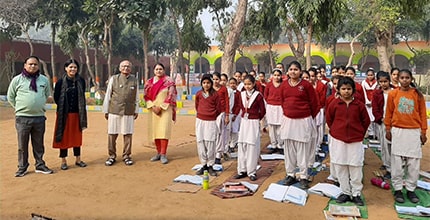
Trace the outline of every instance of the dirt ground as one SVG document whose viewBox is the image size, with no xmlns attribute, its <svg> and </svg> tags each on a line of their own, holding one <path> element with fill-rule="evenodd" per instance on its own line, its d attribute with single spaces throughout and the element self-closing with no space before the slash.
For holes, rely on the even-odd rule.
<svg viewBox="0 0 430 220">
<path fill-rule="evenodd" d="M 169 164 L 163 165 L 158 162 L 150 162 L 149 158 L 154 155 L 155 149 L 149 143 L 147 136 L 147 122 L 145 114 L 140 114 L 136 122 L 133 140 L 133 157 L 135 164 L 129 167 L 120 162 L 111 167 L 105 167 L 104 162 L 107 157 L 107 123 L 101 112 L 89 112 L 89 128 L 84 131 L 84 140 L 81 159 L 89 165 L 85 169 L 74 166 L 74 157 L 68 157 L 69 170 L 64 171 L 60 170 L 60 159 L 58 150 L 52 148 L 52 142 L 55 114 L 53 110 L 47 111 L 47 120 L 45 138 L 45 160 L 48 166 L 56 172 L 52 175 L 34 174 L 34 160 L 31 154 L 29 172 L 25 177 L 15 179 L 14 174 L 17 168 L 17 142 L 13 110 L 8 107 L 0 107 L 0 219 L 31 219 L 31 212 L 57 219 L 324 219 L 322 211 L 327 204 L 328 198 L 310 194 L 306 206 L 302 207 L 293 204 L 281 203 L 263 199 L 262 193 L 266 190 L 270 183 L 276 182 L 286 176 L 283 161 L 278 165 L 273 173 L 253 196 L 231 199 L 222 199 L 210 194 L 210 190 L 201 190 L 194 194 L 173 192 L 165 190 L 175 177 L 184 173 L 190 173 L 190 168 L 198 162 L 194 131 L 195 116 L 180 116 L 173 128 L 173 137 L 169 144 L 168 152 Z M 371 150 L 367 150 L 364 169 L 364 195 L 368 205 L 369 219 L 397 219 L 390 191 L 378 188 L 370 184 L 370 180 L 373 176 L 372 172 L 380 167 L 381 162 Z M 236 161 L 234 164 L 211 183 L 211 188 L 217 186 L 236 172 Z M 430 171 L 430 151 L 429 144 L 425 144 L 421 169 Z M 327 170 L 318 174 L 311 185 L 324 180 L 328 174 Z M 122 138 L 118 138 L 118 151 L 122 152 Z M 267 135 L 263 135 L 262 143 L 268 143 Z"/>
</svg>

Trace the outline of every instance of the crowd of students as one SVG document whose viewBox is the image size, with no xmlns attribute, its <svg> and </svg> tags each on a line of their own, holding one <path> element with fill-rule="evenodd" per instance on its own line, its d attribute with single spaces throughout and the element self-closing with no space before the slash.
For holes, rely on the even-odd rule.
<svg viewBox="0 0 430 220">
<path fill-rule="evenodd" d="M 213 164 L 221 164 L 221 159 L 228 160 L 230 152 L 237 150 L 238 158 L 236 180 L 247 177 L 252 181 L 257 180 L 257 168 L 260 151 L 260 141 L 261 131 L 269 133 L 271 152 L 284 154 L 286 177 L 277 183 L 285 185 L 297 184 L 302 188 L 307 188 L 311 179 L 309 171 L 315 161 L 315 155 L 319 152 L 327 125 L 329 131 L 328 138 L 330 161 L 330 175 L 327 180 L 339 186 L 343 192 L 336 200 L 339 204 L 351 201 L 358 205 L 365 205 L 362 198 L 363 178 L 364 150 L 362 143 L 365 138 L 379 140 L 381 145 L 383 167 L 386 171 L 385 178 L 391 179 L 394 190 L 394 199 L 401 203 L 405 201 L 402 191 L 404 180 L 407 198 L 415 204 L 420 200 L 415 193 L 419 172 L 422 145 L 427 141 L 426 133 L 427 127 L 425 99 L 414 83 L 412 74 L 408 69 L 400 70 L 395 68 L 389 73 L 382 71 L 376 72 L 372 69 L 367 70 L 366 79 L 359 83 L 355 81 L 355 68 L 341 66 L 332 68 L 332 76 L 330 80 L 325 76 L 326 70 L 324 66 L 303 71 L 300 62 L 292 61 L 284 74 L 284 64 L 277 64 L 267 81 L 264 71 L 257 75 L 254 70 L 249 73 L 236 71 L 231 78 L 221 73 L 205 74 L 201 80 L 202 90 L 196 94 L 196 133 L 199 158 L 203 166 L 196 174 L 201 175 L 205 169 L 213 176 L 218 175 L 213 169 Z"/>
</svg>

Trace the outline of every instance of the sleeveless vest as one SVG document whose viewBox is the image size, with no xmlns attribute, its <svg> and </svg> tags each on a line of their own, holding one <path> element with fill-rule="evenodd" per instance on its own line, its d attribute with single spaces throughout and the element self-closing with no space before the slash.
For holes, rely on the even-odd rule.
<svg viewBox="0 0 430 220">
<path fill-rule="evenodd" d="M 109 113 L 120 115 L 134 115 L 136 106 L 136 91 L 138 88 L 137 81 L 135 77 L 131 75 L 125 76 L 122 74 L 117 74 L 119 75 L 113 76 L 112 91 L 111 97 L 109 105 Z"/>
</svg>

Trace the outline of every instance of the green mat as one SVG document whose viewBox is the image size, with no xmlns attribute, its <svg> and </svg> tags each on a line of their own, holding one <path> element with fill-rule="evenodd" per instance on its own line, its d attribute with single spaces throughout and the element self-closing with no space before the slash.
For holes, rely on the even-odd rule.
<svg viewBox="0 0 430 220">
<path fill-rule="evenodd" d="M 395 210 L 395 205 L 409 207 L 415 207 L 418 205 L 425 207 L 429 207 L 430 205 L 430 193 L 425 190 L 417 188 L 415 191 L 416 195 L 419 197 L 420 201 L 419 203 L 415 204 L 409 201 L 409 199 L 407 199 L 406 193 L 406 189 L 404 189 L 402 190 L 405 198 L 405 202 L 403 203 L 399 203 L 395 202 L 394 207 Z M 427 220 L 430 218 L 428 217 L 423 217 L 411 215 L 403 214 L 398 214 L 398 217 L 402 219 Z"/>
<path fill-rule="evenodd" d="M 365 199 L 363 195 L 361 195 L 362 201 L 363 199 L 364 205 L 362 206 L 357 206 L 359 208 L 361 216 L 361 218 L 366 219 L 368 218 L 368 213 L 367 204 Z M 323 210 L 329 210 L 329 206 L 330 204 L 334 204 L 342 206 L 356 206 L 353 202 L 348 202 L 340 204 L 341 203 L 336 203 L 336 200 L 334 199 L 330 199 L 325 209 Z"/>
</svg>

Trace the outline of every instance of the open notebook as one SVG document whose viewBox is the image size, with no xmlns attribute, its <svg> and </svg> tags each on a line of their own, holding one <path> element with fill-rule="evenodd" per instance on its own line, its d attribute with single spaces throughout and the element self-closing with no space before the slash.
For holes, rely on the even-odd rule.
<svg viewBox="0 0 430 220">
<path fill-rule="evenodd" d="M 285 186 L 274 183 L 271 183 L 268 188 L 264 193 L 264 198 L 267 199 L 279 202 L 290 202 L 299 205 L 304 206 L 306 203 L 308 194 L 305 191 L 294 186 Z"/>
</svg>

